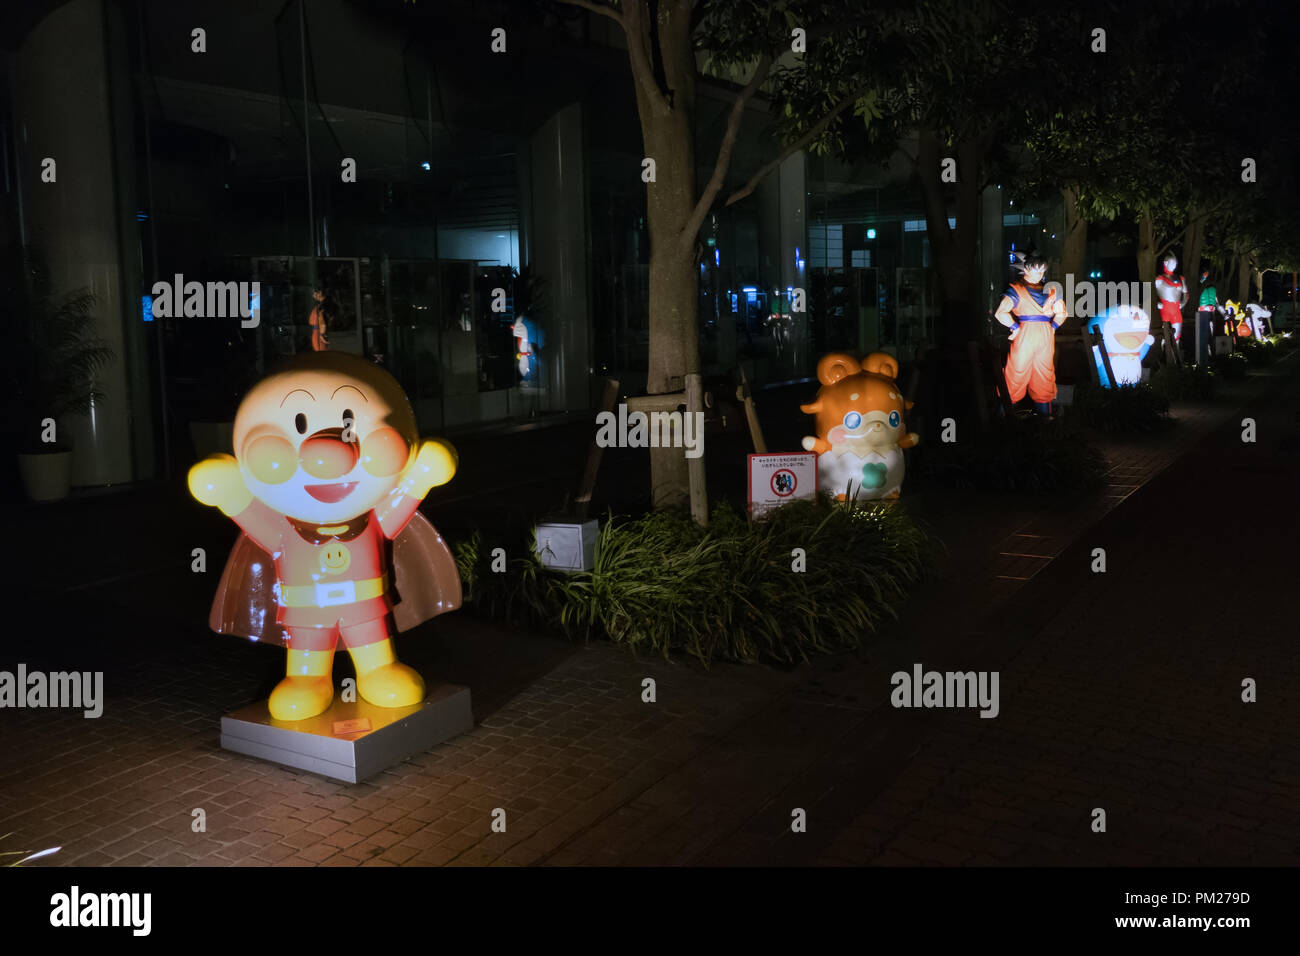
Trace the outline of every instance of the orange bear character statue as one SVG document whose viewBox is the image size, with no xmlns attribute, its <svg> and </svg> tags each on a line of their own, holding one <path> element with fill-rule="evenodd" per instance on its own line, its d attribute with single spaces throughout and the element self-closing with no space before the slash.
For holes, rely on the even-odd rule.
<svg viewBox="0 0 1300 956">
<path fill-rule="evenodd" d="M 902 415 L 913 404 L 904 400 L 896 383 L 898 364 L 893 356 L 878 351 L 860 361 L 846 353 L 830 353 L 818 362 L 817 375 L 822 385 L 814 402 L 800 406 L 804 413 L 815 415 L 816 436 L 806 436 L 801 443 L 805 450 L 818 453 L 818 481 L 821 488 L 834 493 L 837 500 L 898 498 L 905 472 L 903 449 L 913 447 L 920 441 L 918 434 L 906 432 Z"/>
<path fill-rule="evenodd" d="M 333 701 L 332 658 L 340 637 L 354 661 L 359 696 L 378 707 L 403 707 L 423 700 L 425 689 L 420 674 L 395 659 L 388 619 L 401 631 L 461 605 L 461 586 L 454 559 L 439 534 L 416 510 L 426 493 L 452 479 L 458 464 L 454 448 L 439 440 L 420 441 L 412 409 L 395 378 L 361 356 L 321 350 L 299 355 L 252 387 L 240 405 L 234 423 L 234 457 L 216 454 L 192 467 L 187 480 L 193 497 L 229 516 L 243 531 L 227 563 L 210 614 L 211 629 L 287 646 L 286 675 L 269 697 L 269 711 L 278 720 L 302 720 L 323 713 Z"/>
</svg>

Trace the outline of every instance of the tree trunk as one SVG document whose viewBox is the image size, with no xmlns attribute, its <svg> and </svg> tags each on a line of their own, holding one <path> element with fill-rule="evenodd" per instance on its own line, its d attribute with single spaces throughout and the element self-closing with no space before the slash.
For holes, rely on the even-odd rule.
<svg viewBox="0 0 1300 956">
<path fill-rule="evenodd" d="M 683 391 L 686 375 L 699 372 L 699 357 L 696 326 L 698 276 L 693 261 L 675 253 L 675 242 L 656 244 L 651 224 L 650 303 L 650 359 L 647 392 L 652 395 Z M 681 448 L 651 448 L 650 452 L 653 504 L 657 510 L 685 505 L 689 497 L 689 477 L 688 462 Z"/>
<path fill-rule="evenodd" d="M 1251 270 L 1249 254 L 1241 254 L 1238 259 L 1238 290 L 1237 301 L 1243 305 L 1250 301 Z"/>
<path fill-rule="evenodd" d="M 677 240 L 693 206 L 682 202 L 677 189 L 662 181 L 651 185 L 647 216 L 650 243 L 649 294 L 650 347 L 647 392 L 653 395 L 681 391 L 684 387 L 684 375 L 699 372 L 697 317 L 699 281 L 695 266 L 693 250 L 684 250 Z M 660 164 L 660 176 L 692 177 L 690 168 L 673 168 L 674 164 Z"/>
<path fill-rule="evenodd" d="M 1195 329 L 1196 313 L 1199 301 L 1200 285 L 1199 281 L 1202 249 L 1204 245 L 1205 225 L 1205 218 L 1199 207 L 1194 205 L 1188 210 L 1188 220 L 1184 232 L 1183 255 L 1180 261 L 1182 275 L 1190 297 L 1182 309 L 1185 329 Z"/>
<path fill-rule="evenodd" d="M 928 237 L 942 297 L 937 339 L 922 365 L 922 392 L 931 398 L 927 407 L 922 408 L 922 431 L 930 440 L 937 440 L 940 421 L 946 417 L 976 422 L 981 396 L 977 394 L 981 379 L 989 381 L 1002 370 L 990 366 L 983 375 L 972 363 L 969 344 L 981 338 L 983 330 L 974 281 L 977 272 L 979 227 L 979 174 L 982 160 L 992 142 L 992 131 L 987 131 L 976 139 L 959 144 L 956 150 L 957 178 L 956 226 L 949 227 L 941 163 L 952 154 L 945 155 L 941 139 L 933 130 L 921 130 L 918 142 L 917 182 L 925 208 Z"/>
<path fill-rule="evenodd" d="M 1136 254 L 1140 282 L 1145 283 L 1153 282 L 1156 276 L 1156 257 L 1157 253 L 1154 218 L 1149 207 L 1144 205 L 1141 210 L 1138 222 L 1138 240 Z"/>
<path fill-rule="evenodd" d="M 979 337 L 979 327 L 973 305 L 973 284 L 978 258 L 979 167 L 987 148 L 986 137 L 958 145 L 956 227 L 949 226 L 941 173 L 942 153 L 940 137 L 932 131 L 924 130 L 919 135 L 917 180 L 926 213 L 927 234 L 943 299 L 938 345 L 946 351 L 959 350 L 965 355 L 965 343 Z"/>
<path fill-rule="evenodd" d="M 1065 231 L 1061 264 L 1062 276 L 1057 280 L 1066 283 L 1066 276 L 1074 275 L 1076 284 L 1081 278 L 1085 267 L 1088 223 L 1078 212 L 1078 191 L 1074 186 L 1063 187 L 1062 194 L 1064 206 L 1064 221 Z"/>
<path fill-rule="evenodd" d="M 646 158 L 655 160 L 655 179 L 647 184 L 647 224 L 650 244 L 649 293 L 649 351 L 647 392 L 652 395 L 683 391 L 686 375 L 700 372 L 697 320 L 699 281 L 694 260 L 694 237 L 683 236 L 697 200 L 694 150 L 695 66 L 690 37 L 690 4 L 684 0 L 666 0 L 659 4 L 655 25 L 665 81 L 670 91 L 670 102 L 652 96 L 642 83 L 635 83 Z M 688 464 L 682 449 L 651 449 L 651 486 L 656 509 L 683 505 L 689 498 Z M 650 14 L 644 4 L 642 16 Z"/>
</svg>

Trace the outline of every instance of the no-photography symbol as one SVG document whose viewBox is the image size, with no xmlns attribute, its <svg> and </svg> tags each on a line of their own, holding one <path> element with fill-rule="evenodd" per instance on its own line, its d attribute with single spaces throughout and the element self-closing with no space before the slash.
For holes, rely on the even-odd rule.
<svg viewBox="0 0 1300 956">
<path fill-rule="evenodd" d="M 779 469 L 773 473 L 770 484 L 773 493 L 779 497 L 786 497 L 792 495 L 797 486 L 797 479 L 794 473 L 788 469 Z"/>
</svg>

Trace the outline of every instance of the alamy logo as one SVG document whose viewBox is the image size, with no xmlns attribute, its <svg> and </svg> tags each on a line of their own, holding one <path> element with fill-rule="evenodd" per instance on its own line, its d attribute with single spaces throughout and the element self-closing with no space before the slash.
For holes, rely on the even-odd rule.
<svg viewBox="0 0 1300 956">
<path fill-rule="evenodd" d="M 156 317 L 217 318 L 241 317 L 241 327 L 254 328 L 260 324 L 260 282 L 211 282 L 185 281 L 182 274 L 175 274 L 173 283 L 158 281 L 152 287 L 152 312 Z"/>
<path fill-rule="evenodd" d="M 135 936 L 148 936 L 151 931 L 151 894 L 147 892 L 119 893 L 82 893 L 77 885 L 73 885 L 68 893 L 56 893 L 51 898 L 50 925 L 56 927 L 131 927 Z"/>
<path fill-rule="evenodd" d="M 599 447 L 658 448 L 678 447 L 685 448 L 685 458 L 699 458 L 703 452 L 704 412 L 684 413 L 679 411 L 629 412 L 626 403 L 619 403 L 617 417 L 610 411 L 599 412 L 596 419 L 598 427 L 596 442 Z"/>
<path fill-rule="evenodd" d="M 1057 282 L 1048 282 L 1043 287 L 1045 292 L 1056 291 L 1070 316 L 1089 317 L 1105 314 L 1108 310 L 1120 306 L 1132 306 L 1140 308 L 1149 316 L 1152 312 L 1152 283 L 1132 282 L 1095 282 L 1088 280 L 1075 283 L 1074 274 L 1066 274 L 1066 282 L 1064 286 Z"/>
<path fill-rule="evenodd" d="M 999 671 L 981 671 L 953 672 L 923 671 L 922 664 L 916 663 L 911 673 L 900 671 L 894 673 L 890 679 L 894 689 L 891 694 L 891 705 L 896 708 L 954 708 L 981 707 L 980 718 L 995 718 L 999 712 Z"/>
<path fill-rule="evenodd" d="M 28 672 L 24 663 L 18 663 L 16 672 L 0 671 L 0 708 L 66 708 L 83 709 L 85 718 L 93 719 L 101 716 L 103 711 L 103 672 L 56 672 L 48 674 L 37 671 Z"/>
</svg>

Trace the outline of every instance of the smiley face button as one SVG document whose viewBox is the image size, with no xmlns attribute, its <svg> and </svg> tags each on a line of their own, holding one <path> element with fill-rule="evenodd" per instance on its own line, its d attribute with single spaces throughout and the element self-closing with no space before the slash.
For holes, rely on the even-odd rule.
<svg viewBox="0 0 1300 956">
<path fill-rule="evenodd" d="M 347 545 L 341 542 L 335 541 L 324 546 L 320 553 L 320 563 L 322 572 L 335 575 L 344 573 L 351 565 L 351 555 Z"/>
</svg>

